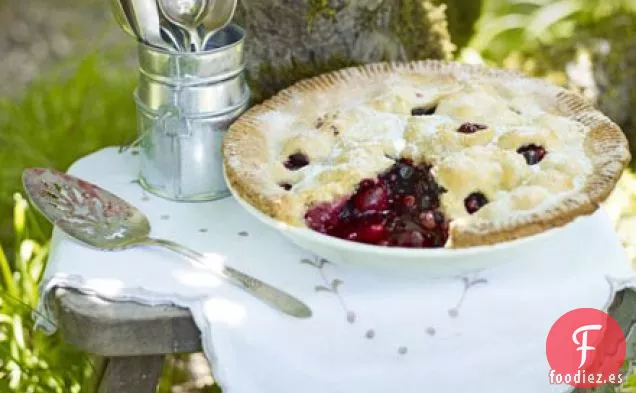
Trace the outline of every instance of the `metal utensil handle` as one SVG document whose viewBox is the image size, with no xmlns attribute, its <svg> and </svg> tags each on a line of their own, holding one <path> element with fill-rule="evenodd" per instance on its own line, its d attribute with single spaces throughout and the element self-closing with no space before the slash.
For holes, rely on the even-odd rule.
<svg viewBox="0 0 636 393">
<path fill-rule="evenodd" d="M 132 10 L 134 13 L 137 23 L 141 40 L 153 46 L 167 50 L 173 50 L 171 46 L 162 39 L 160 30 L 159 11 L 154 3 L 144 0 L 131 0 Z"/>
<path fill-rule="evenodd" d="M 201 44 L 201 48 L 205 49 L 208 45 L 208 41 L 219 31 L 226 27 L 232 20 L 237 6 L 238 0 L 226 0 L 225 2 L 221 0 L 221 9 L 213 8 L 214 15 L 217 19 L 213 19 L 213 24 L 217 26 L 210 31 L 206 33 L 202 40 Z M 218 1 L 215 5 L 218 5 Z"/>
<path fill-rule="evenodd" d="M 168 240 L 149 238 L 142 244 L 161 246 L 169 249 L 190 259 L 208 270 L 213 271 L 230 282 L 244 289 L 259 299 L 285 313 L 292 316 L 300 318 L 307 318 L 311 317 L 312 313 L 309 307 L 296 298 L 253 277 L 220 263 L 216 266 L 210 266 L 210 260 L 200 253 L 174 242 Z"/>
</svg>

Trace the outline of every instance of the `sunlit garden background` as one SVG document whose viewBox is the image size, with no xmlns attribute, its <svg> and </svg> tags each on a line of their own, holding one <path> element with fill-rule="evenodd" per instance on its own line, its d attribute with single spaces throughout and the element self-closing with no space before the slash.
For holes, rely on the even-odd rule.
<svg viewBox="0 0 636 393">
<path fill-rule="evenodd" d="M 107 0 L 0 0 L 0 169 L 0 392 L 89 392 L 93 375 L 92 359 L 63 343 L 58 336 L 48 337 L 34 330 L 31 315 L 38 298 L 38 284 L 45 267 L 51 228 L 34 213 L 21 193 L 20 177 L 23 167 L 44 166 L 65 169 L 76 159 L 101 147 L 124 144 L 134 139 L 136 119 L 132 95 L 136 80 L 134 43 L 113 22 Z M 580 91 L 623 127 L 630 140 L 636 145 L 636 0 L 420 0 L 421 3 L 447 4 L 448 27 L 458 60 L 517 69 Z M 617 229 L 633 257 L 636 243 L 636 179 L 629 170 L 608 203 L 608 209 L 616 220 Z M 197 368 L 202 362 L 190 357 L 178 357 L 168 362 L 160 388 L 162 392 L 185 392 L 214 391 L 208 372 Z M 636 383 L 631 377 L 621 391 L 630 391 Z"/>
</svg>

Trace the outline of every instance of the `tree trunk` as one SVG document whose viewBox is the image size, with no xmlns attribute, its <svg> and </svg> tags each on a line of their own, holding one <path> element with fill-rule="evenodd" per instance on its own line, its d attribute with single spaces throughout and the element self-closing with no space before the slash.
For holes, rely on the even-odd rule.
<svg viewBox="0 0 636 393">
<path fill-rule="evenodd" d="M 453 50 L 448 31 L 445 11 L 447 7 L 438 0 L 241 0 L 237 8 L 236 21 L 247 30 L 246 49 L 248 76 L 257 102 L 294 82 L 304 78 L 346 66 L 386 60 L 435 59 L 448 59 Z"/>
</svg>

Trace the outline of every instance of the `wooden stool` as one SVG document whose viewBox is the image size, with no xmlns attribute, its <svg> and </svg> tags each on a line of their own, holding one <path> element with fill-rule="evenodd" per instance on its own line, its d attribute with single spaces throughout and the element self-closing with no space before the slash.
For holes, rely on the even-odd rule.
<svg viewBox="0 0 636 393">
<path fill-rule="evenodd" d="M 58 289 L 56 293 L 57 303 L 58 328 L 64 340 L 96 357 L 97 361 L 97 393 L 154 393 L 162 370 L 164 359 L 167 354 L 189 353 L 202 351 L 200 333 L 187 309 L 168 306 L 147 306 L 131 302 L 114 302 L 106 301 L 94 296 L 85 295 L 73 290 Z"/>
</svg>

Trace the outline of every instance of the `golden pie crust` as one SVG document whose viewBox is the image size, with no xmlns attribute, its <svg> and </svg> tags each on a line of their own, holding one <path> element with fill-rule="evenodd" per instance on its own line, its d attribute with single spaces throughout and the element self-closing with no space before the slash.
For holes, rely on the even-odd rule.
<svg viewBox="0 0 636 393">
<path fill-rule="evenodd" d="M 577 217 L 593 213 L 609 195 L 630 159 L 627 141 L 620 128 L 576 93 L 509 71 L 441 61 L 417 61 L 406 63 L 380 63 L 344 69 L 299 82 L 247 111 L 230 128 L 223 143 L 224 169 L 230 185 L 242 199 L 272 218 L 300 228 L 305 226 L 304 215 L 311 206 L 351 195 L 361 180 L 375 177 L 390 167 L 396 158 L 407 158 L 431 164 L 437 180 L 448 192 L 442 196 L 442 211 L 452 218 L 446 247 L 455 248 L 494 244 L 531 235 L 569 223 Z M 487 195 L 490 202 L 473 215 L 462 209 L 463 198 L 476 188 Z M 549 153 L 537 165 L 528 165 L 516 149 L 527 144 L 543 145 Z M 300 152 L 309 159 L 309 165 L 299 170 L 289 170 L 282 164 L 287 156 Z M 474 133 L 458 133 L 457 128 L 466 122 L 482 124 L 487 128 Z M 432 115 L 412 116 L 413 108 L 436 108 Z"/>
</svg>

